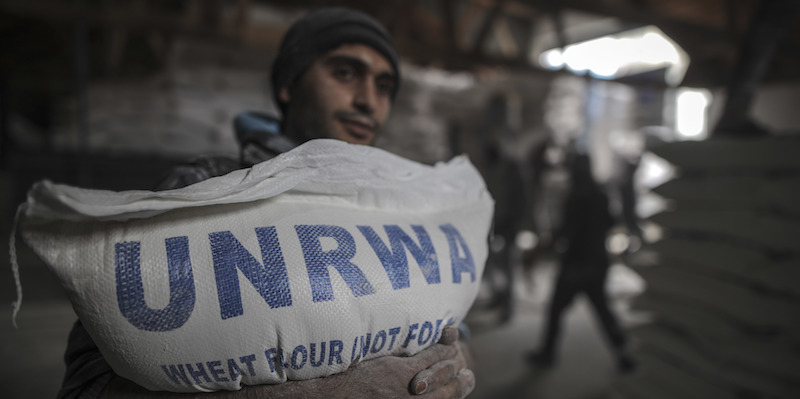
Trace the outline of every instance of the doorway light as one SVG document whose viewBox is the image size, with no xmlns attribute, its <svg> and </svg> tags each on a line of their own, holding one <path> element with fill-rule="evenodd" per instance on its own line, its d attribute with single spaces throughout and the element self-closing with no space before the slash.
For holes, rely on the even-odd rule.
<svg viewBox="0 0 800 399">
<path fill-rule="evenodd" d="M 676 109 L 675 126 L 677 133 L 685 139 L 703 139 L 707 134 L 707 108 L 711 101 L 711 95 L 708 89 L 679 88 L 677 92 L 676 101 Z"/>
<path fill-rule="evenodd" d="M 547 69 L 556 70 L 566 68 L 577 74 L 587 73 L 599 79 L 612 79 L 666 68 L 665 80 L 668 85 L 676 86 L 682 81 L 689 63 L 689 58 L 685 51 L 659 29 L 653 25 L 639 28 L 597 38 L 567 46 L 563 49 L 555 48 L 542 52 L 539 57 L 539 64 Z"/>
</svg>

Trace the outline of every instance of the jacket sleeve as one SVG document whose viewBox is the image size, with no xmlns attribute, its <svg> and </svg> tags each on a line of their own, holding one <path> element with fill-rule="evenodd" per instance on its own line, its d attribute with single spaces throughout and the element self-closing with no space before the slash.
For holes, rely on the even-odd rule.
<svg viewBox="0 0 800 399">
<path fill-rule="evenodd" d="M 101 392 L 115 374 L 100 352 L 97 346 L 79 320 L 74 324 L 69 336 L 64 357 L 66 365 L 66 370 L 62 386 L 57 395 L 57 399 L 93 399 L 98 398 Z"/>
</svg>

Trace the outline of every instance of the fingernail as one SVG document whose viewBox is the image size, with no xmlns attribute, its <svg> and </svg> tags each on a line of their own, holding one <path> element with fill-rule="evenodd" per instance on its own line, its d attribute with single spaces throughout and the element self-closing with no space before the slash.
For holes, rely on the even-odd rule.
<svg viewBox="0 0 800 399">
<path fill-rule="evenodd" d="M 425 392 L 427 390 L 428 386 L 427 382 L 423 381 L 421 381 L 416 384 L 415 390 L 417 394 L 421 394 Z"/>
</svg>

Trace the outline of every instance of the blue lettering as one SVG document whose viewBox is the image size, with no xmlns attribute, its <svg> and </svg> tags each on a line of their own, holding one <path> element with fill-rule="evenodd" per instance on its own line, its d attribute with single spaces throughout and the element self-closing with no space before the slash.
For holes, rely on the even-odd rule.
<svg viewBox="0 0 800 399">
<path fill-rule="evenodd" d="M 354 339 L 354 341 L 351 353 L 351 363 L 355 361 L 356 359 L 356 354 L 358 353 L 360 357 L 360 350 L 357 350 L 358 346 L 358 341 L 359 337 L 357 335 Z"/>
<path fill-rule="evenodd" d="M 211 362 L 207 362 L 206 364 L 213 378 L 218 382 L 224 382 L 229 381 L 228 378 L 221 376 L 225 374 L 224 369 L 221 369 L 221 361 L 213 361 Z"/>
<path fill-rule="evenodd" d="M 283 349 L 278 349 L 279 354 L 280 356 L 280 360 L 281 364 L 284 369 L 288 369 L 290 366 L 286 359 Z"/>
<path fill-rule="evenodd" d="M 416 225 L 411 225 L 421 245 L 417 245 L 398 225 L 383 225 L 389 239 L 391 251 L 370 226 L 357 226 L 371 246 L 384 267 L 394 290 L 405 288 L 410 286 L 408 264 L 405 250 L 408 249 L 416 260 L 428 284 L 440 284 L 440 277 L 437 256 L 431 240 L 428 234 L 422 226 Z"/>
<path fill-rule="evenodd" d="M 278 358 L 278 349 L 274 348 L 271 348 L 265 351 L 266 358 L 267 358 L 270 369 L 271 372 L 275 372 L 278 366 L 282 365 L 282 361 L 281 362 L 276 365 Z M 281 350 L 280 354 L 281 360 L 283 360 L 283 354 Z"/>
<path fill-rule="evenodd" d="M 435 331 L 434 334 L 433 339 L 434 337 L 434 342 L 438 342 L 439 338 L 441 324 L 443 320 L 444 319 L 438 319 L 436 323 Z"/>
<path fill-rule="evenodd" d="M 236 363 L 234 359 L 228 359 L 228 364 L 230 379 L 234 381 L 236 381 L 239 377 L 243 375 L 243 373 L 239 366 Z"/>
<path fill-rule="evenodd" d="M 202 363 L 196 363 L 198 370 L 197 372 L 193 369 L 191 364 L 186 364 L 186 367 L 190 375 L 198 385 L 203 383 L 202 382 L 199 377 L 203 377 L 208 383 L 212 382 L 206 371 Z"/>
<path fill-rule="evenodd" d="M 471 278 L 471 282 L 475 282 L 475 267 L 472 255 L 464 239 L 452 223 L 439 226 L 446 236 L 449 244 L 453 278 L 453 283 L 461 283 L 461 274 L 466 272 L 470 274 Z M 459 254 L 459 246 L 463 251 L 464 255 L 462 258 Z"/>
<path fill-rule="evenodd" d="M 251 255 L 233 235 L 230 231 L 223 231 L 209 234 L 213 259 L 221 316 L 223 320 L 242 315 L 243 311 L 239 281 L 237 269 L 248 279 L 271 308 L 291 306 L 292 302 L 288 277 L 286 267 L 274 227 L 255 228 L 260 247 L 263 261 L 263 266 Z"/>
<path fill-rule="evenodd" d="M 298 345 L 294 350 L 291 359 L 291 365 L 293 369 L 298 370 L 304 366 L 307 360 L 308 356 L 307 349 L 302 345 Z M 302 360 L 299 365 L 297 362 L 297 357 L 298 353 L 302 353 Z"/>
<path fill-rule="evenodd" d="M 386 332 L 384 330 L 380 330 L 377 334 L 376 332 L 375 338 L 372 345 L 371 352 L 372 353 L 376 353 L 380 351 L 382 349 L 386 342 L 387 338 Z M 380 342 L 380 345 L 378 345 L 378 342 Z"/>
<path fill-rule="evenodd" d="M 238 359 L 242 362 L 246 364 L 249 372 L 251 376 L 255 376 L 256 374 L 254 368 L 253 363 L 256 359 L 255 354 L 250 354 L 252 355 L 243 356 Z"/>
<path fill-rule="evenodd" d="M 361 353 L 360 355 L 362 358 L 366 356 L 370 348 L 371 336 L 370 332 L 369 334 L 368 332 L 365 336 L 361 336 Z M 366 335 L 366 340 L 365 338 Z"/>
<path fill-rule="evenodd" d="M 115 243 L 116 284 L 118 304 L 121 313 L 129 322 L 140 330 L 151 331 L 169 331 L 181 327 L 189 318 L 193 310 L 195 302 L 195 290 L 191 262 L 189 257 L 188 236 L 179 236 L 165 239 L 167 256 L 170 295 L 168 305 L 162 309 L 151 309 L 145 302 L 140 260 L 140 241 Z"/>
<path fill-rule="evenodd" d="M 315 359 L 316 355 L 316 347 L 315 343 L 310 343 L 310 364 L 314 367 L 319 367 L 323 362 L 325 357 L 326 349 L 326 342 L 321 342 L 320 345 L 320 354 L 318 362 Z"/>
<path fill-rule="evenodd" d="M 354 264 L 350 260 L 356 255 L 356 244 L 351 234 L 341 227 L 330 225 L 297 225 L 295 228 L 301 245 L 305 260 L 314 302 L 329 301 L 334 299 L 333 290 L 328 270 L 329 265 L 335 268 L 340 274 L 352 292 L 355 297 L 374 294 L 375 290 L 369 282 L 363 272 Z M 320 241 L 320 237 L 330 237 L 337 241 L 338 248 L 328 251 L 323 251 Z"/>
<path fill-rule="evenodd" d="M 433 334 L 433 325 L 430 321 L 425 321 L 422 326 L 419 333 L 418 340 L 418 344 L 419 346 L 423 346 L 425 344 L 432 338 Z M 428 333 L 428 334 L 427 338 L 423 338 L 425 334 L 424 333 L 427 327 Z"/>
<path fill-rule="evenodd" d="M 336 359 L 336 364 L 342 364 L 341 353 L 343 349 L 343 345 L 342 341 L 338 340 L 330 340 L 330 353 L 328 365 L 332 365 L 335 357 Z"/>
<path fill-rule="evenodd" d="M 389 329 L 389 334 L 391 338 L 390 344 L 388 350 L 391 351 L 395 343 L 396 338 L 399 333 L 400 333 L 401 329 L 400 327 L 397 327 Z"/>
<path fill-rule="evenodd" d="M 416 336 L 414 332 L 418 327 L 418 323 L 414 323 L 414 324 L 409 325 L 409 331 L 407 336 L 402 346 L 403 348 L 407 348 L 407 347 L 409 343 L 412 339 L 416 338 Z"/>
<path fill-rule="evenodd" d="M 184 367 L 182 364 L 176 365 L 169 365 L 168 369 L 166 365 L 161 365 L 162 369 L 173 382 L 180 385 L 182 380 L 185 384 L 189 385 L 191 384 L 186 375 Z"/>
</svg>

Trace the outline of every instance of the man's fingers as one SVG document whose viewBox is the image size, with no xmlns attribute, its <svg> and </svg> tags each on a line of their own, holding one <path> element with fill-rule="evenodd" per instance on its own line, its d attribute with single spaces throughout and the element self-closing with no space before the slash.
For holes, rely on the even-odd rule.
<svg viewBox="0 0 800 399">
<path fill-rule="evenodd" d="M 448 326 L 443 329 L 442 334 L 439 340 L 439 344 L 449 345 L 457 341 L 459 336 L 458 329 L 452 326 Z"/>
<path fill-rule="evenodd" d="M 454 327 L 445 327 L 438 343 L 426 349 L 412 357 L 418 366 L 417 369 L 423 369 L 412 380 L 409 385 L 409 391 L 414 394 L 419 394 L 436 391 L 455 380 L 460 370 L 466 367 L 462 357 L 458 355 L 460 348 L 456 345 L 452 345 L 458 341 L 458 330 Z"/>
<path fill-rule="evenodd" d="M 464 367 L 464 363 L 454 359 L 439 362 L 417 374 L 412 380 L 411 385 L 411 389 L 412 393 L 417 394 L 434 391 L 446 385 L 457 376 L 458 372 Z"/>
<path fill-rule="evenodd" d="M 437 344 L 424 350 L 408 359 L 414 359 L 417 365 L 415 369 L 422 370 L 414 376 L 409 384 L 409 392 L 416 394 L 423 392 L 429 392 L 432 388 L 431 384 L 435 382 L 431 378 L 440 368 L 446 366 L 440 366 L 443 362 L 450 361 L 456 362 L 458 354 L 458 347 L 454 345 L 446 345 Z M 442 385 L 436 381 L 436 386 Z"/>
<path fill-rule="evenodd" d="M 455 345 L 446 345 L 436 344 L 428 348 L 407 359 L 414 361 L 414 368 L 418 370 L 424 370 L 436 363 L 446 360 L 454 359 L 458 356 L 459 348 Z"/>
<path fill-rule="evenodd" d="M 449 383 L 436 390 L 430 390 L 423 394 L 422 397 L 428 399 L 444 399 L 463 398 L 473 391 L 475 384 L 475 377 L 473 372 L 468 369 L 461 369 L 457 374 L 456 378 L 450 380 Z"/>
</svg>

